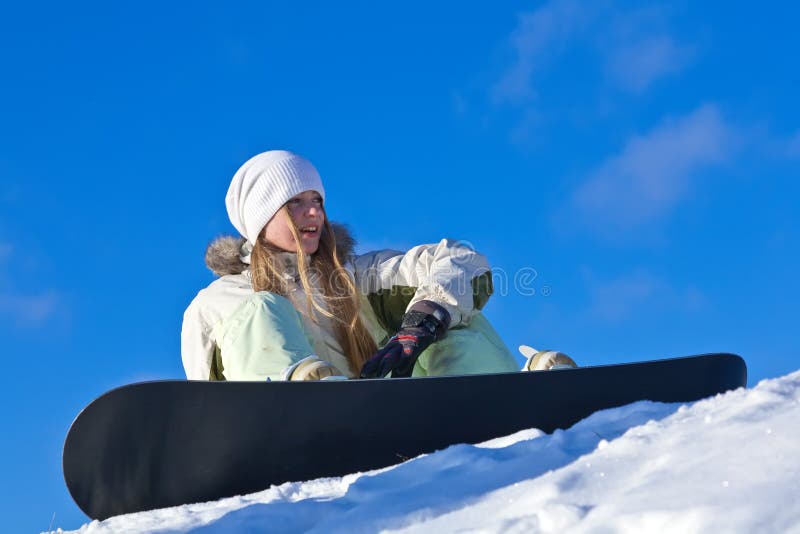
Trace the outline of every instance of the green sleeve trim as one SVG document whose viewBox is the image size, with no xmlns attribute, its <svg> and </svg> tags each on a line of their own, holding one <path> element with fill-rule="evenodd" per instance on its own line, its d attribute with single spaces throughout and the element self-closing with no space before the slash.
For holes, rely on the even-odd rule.
<svg viewBox="0 0 800 534">
<path fill-rule="evenodd" d="M 381 327 L 386 331 L 392 333 L 398 331 L 402 321 L 402 317 L 416 292 L 416 288 L 408 286 L 393 286 L 389 289 L 382 289 L 374 293 L 367 294 L 367 298 L 374 313 Z"/>
<path fill-rule="evenodd" d="M 493 293 L 493 282 L 491 274 L 491 271 L 487 271 L 482 274 L 472 279 L 471 282 L 473 293 L 473 305 L 476 310 L 482 310 L 489 298 Z"/>
<path fill-rule="evenodd" d="M 226 379 L 223 373 L 224 369 L 221 356 L 221 352 L 219 347 L 215 347 L 214 356 L 212 360 L 211 365 L 209 380 L 212 381 L 225 381 Z"/>
</svg>

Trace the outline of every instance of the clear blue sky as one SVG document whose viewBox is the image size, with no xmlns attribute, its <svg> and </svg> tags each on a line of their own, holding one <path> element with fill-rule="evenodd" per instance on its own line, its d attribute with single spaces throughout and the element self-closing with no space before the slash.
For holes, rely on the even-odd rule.
<svg viewBox="0 0 800 534">
<path fill-rule="evenodd" d="M 60 471 L 61 445 L 72 420 L 83 406 L 109 388 L 138 380 L 182 377 L 178 341 L 182 312 L 195 293 L 213 279 L 202 263 L 205 246 L 215 235 L 231 232 L 223 197 L 232 174 L 246 158 L 272 147 L 294 150 L 314 161 L 326 183 L 328 216 L 349 224 L 365 249 L 379 247 L 400 248 L 449 236 L 471 241 L 511 283 L 497 293 L 485 311 L 512 348 L 522 343 L 563 350 L 585 365 L 720 351 L 740 352 L 748 361 L 751 382 L 797 370 L 800 252 L 800 138 L 798 9 L 789 3 L 589 2 L 557 1 L 504 3 L 420 2 L 375 6 L 370 3 L 166 3 L 15 3 L 4 6 L 0 29 L 0 318 L 6 379 L 1 394 L 7 428 L 1 443 L 4 531 L 30 532 L 53 527 L 74 528 L 86 520 L 68 496 Z"/>
</svg>

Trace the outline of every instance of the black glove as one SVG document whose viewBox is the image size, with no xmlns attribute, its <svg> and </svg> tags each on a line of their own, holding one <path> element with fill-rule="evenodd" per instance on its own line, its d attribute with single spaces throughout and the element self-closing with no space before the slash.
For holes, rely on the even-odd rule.
<svg viewBox="0 0 800 534">
<path fill-rule="evenodd" d="M 450 323 L 450 315 L 445 308 L 431 301 L 423 300 L 413 305 L 403 317 L 400 330 L 374 355 L 364 365 L 360 373 L 361 378 L 382 378 L 392 371 L 392 377 L 409 377 L 420 354 L 431 344 L 445 336 Z"/>
</svg>

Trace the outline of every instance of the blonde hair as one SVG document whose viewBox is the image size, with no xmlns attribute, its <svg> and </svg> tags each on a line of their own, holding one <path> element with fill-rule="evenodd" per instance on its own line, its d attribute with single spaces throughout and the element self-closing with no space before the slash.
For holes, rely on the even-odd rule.
<svg viewBox="0 0 800 534">
<path fill-rule="evenodd" d="M 291 217 L 286 204 L 280 209 L 285 210 L 287 223 L 297 245 L 297 262 L 300 281 L 305 294 L 308 316 L 317 323 L 317 313 L 332 320 L 334 335 L 342 348 L 353 373 L 358 374 L 362 366 L 377 349 L 376 344 L 359 315 L 361 303 L 354 281 L 341 264 L 338 254 L 335 236 L 326 216 L 317 251 L 309 256 L 300 245 L 299 231 Z M 254 291 L 267 291 L 287 297 L 288 289 L 283 268 L 276 254 L 284 251 L 266 243 L 263 229 L 251 253 L 251 272 Z M 321 282 L 321 294 L 315 289 L 313 277 Z M 319 295 L 324 303 L 319 302 L 315 295 Z"/>
</svg>

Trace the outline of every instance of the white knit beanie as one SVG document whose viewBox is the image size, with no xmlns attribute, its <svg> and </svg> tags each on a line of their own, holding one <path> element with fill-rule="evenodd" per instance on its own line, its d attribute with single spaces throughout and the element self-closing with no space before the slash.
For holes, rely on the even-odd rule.
<svg viewBox="0 0 800 534">
<path fill-rule="evenodd" d="M 254 156 L 241 166 L 235 174 L 229 187 L 226 197 L 226 205 L 229 218 L 234 227 L 252 244 L 256 242 L 260 232 L 282 206 L 293 197 L 305 191 L 312 190 L 317 191 L 324 200 L 325 194 L 319 173 L 309 161 L 289 151 L 271 150 Z"/>
</svg>

